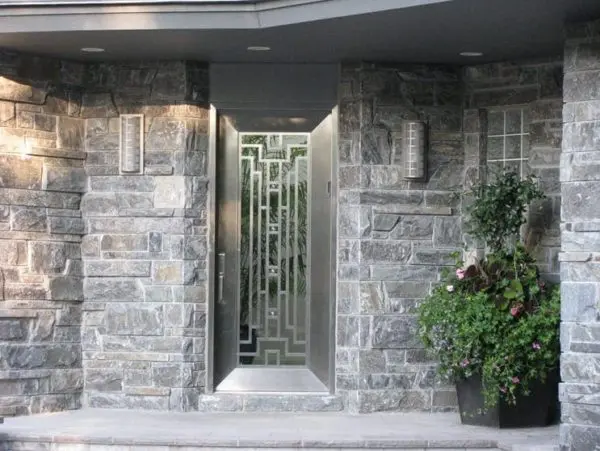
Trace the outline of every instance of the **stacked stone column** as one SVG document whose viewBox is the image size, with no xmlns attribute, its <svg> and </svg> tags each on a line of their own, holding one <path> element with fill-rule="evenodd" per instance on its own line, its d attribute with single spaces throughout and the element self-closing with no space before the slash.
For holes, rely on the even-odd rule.
<svg viewBox="0 0 600 451">
<path fill-rule="evenodd" d="M 561 164 L 562 202 L 562 231 L 561 276 L 562 312 L 561 343 L 562 347 L 561 370 L 562 382 L 561 386 L 562 418 L 560 441 L 562 451 L 595 449 L 600 441 L 600 322 L 599 307 L 600 295 L 600 21 L 569 26 L 565 53 L 564 104 L 563 114 L 564 124 Z"/>
<path fill-rule="evenodd" d="M 76 64 L 0 52 L 0 416 L 16 415 L 79 408 L 83 383 L 80 338 L 83 269 L 80 248 L 84 225 L 79 208 L 86 181 L 83 165 L 85 155 L 83 142 L 84 130 L 80 112 L 84 66 Z"/>
<path fill-rule="evenodd" d="M 89 189 L 82 202 L 82 211 L 88 227 L 82 248 L 85 265 L 83 336 L 82 340 L 86 406 L 180 410 L 197 410 L 198 395 L 205 387 L 205 317 L 207 266 L 207 193 L 208 115 L 206 106 L 207 71 L 205 66 L 181 62 L 131 66 L 95 65 L 89 67 L 90 86 L 83 98 L 82 114 L 86 122 L 86 171 L 89 177 Z M 119 114 L 144 114 L 144 173 L 120 175 L 119 170 Z"/>
</svg>

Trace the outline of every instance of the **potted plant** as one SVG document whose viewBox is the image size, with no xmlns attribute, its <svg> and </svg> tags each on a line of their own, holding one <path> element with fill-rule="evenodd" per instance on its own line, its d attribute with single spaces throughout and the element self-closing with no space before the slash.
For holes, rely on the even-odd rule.
<svg viewBox="0 0 600 451">
<path fill-rule="evenodd" d="M 427 350 L 437 357 L 439 374 L 456 385 L 462 423 L 503 427 L 524 427 L 548 425 L 555 420 L 557 411 L 560 307 L 559 287 L 551 285 L 541 279 L 535 260 L 519 238 L 521 229 L 526 221 L 527 208 L 533 201 L 545 197 L 531 177 L 522 180 L 515 173 L 507 173 L 498 177 L 493 184 L 475 186 L 465 199 L 468 231 L 473 238 L 485 245 L 485 256 L 466 265 L 459 254 L 455 254 L 456 266 L 446 270 L 440 283 L 423 302 L 419 310 L 420 336 Z"/>
</svg>

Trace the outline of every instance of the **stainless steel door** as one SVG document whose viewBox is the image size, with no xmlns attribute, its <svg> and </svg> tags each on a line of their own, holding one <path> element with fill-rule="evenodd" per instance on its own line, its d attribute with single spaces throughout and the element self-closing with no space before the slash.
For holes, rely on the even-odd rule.
<svg viewBox="0 0 600 451">
<path fill-rule="evenodd" d="M 331 184 L 332 176 L 332 112 L 266 112 L 236 110 L 219 114 L 217 149 L 217 243 L 215 269 L 214 380 L 217 391 L 320 392 L 329 391 L 331 377 L 332 329 L 331 275 L 334 270 L 331 257 L 332 215 Z"/>
</svg>

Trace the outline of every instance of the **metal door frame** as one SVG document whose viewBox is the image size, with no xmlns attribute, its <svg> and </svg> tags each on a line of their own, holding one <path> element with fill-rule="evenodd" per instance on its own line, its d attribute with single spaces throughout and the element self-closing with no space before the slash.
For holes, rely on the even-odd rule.
<svg viewBox="0 0 600 451">
<path fill-rule="evenodd" d="M 207 314 L 205 356 L 206 354 L 206 382 L 205 393 L 210 394 L 215 393 L 214 369 L 214 348 L 215 309 L 216 288 L 215 284 L 216 268 L 216 217 L 217 201 L 216 197 L 217 163 L 218 109 L 211 103 L 209 114 L 208 187 L 209 200 L 208 205 L 208 247 Z M 338 137 L 339 121 L 339 109 L 337 105 L 331 109 L 332 132 L 331 141 L 331 170 L 330 203 L 331 220 L 330 229 L 331 244 L 330 249 L 331 268 L 329 292 L 330 327 L 329 340 L 329 378 L 328 389 L 331 394 L 335 393 L 335 371 L 337 284 L 337 240 L 338 218 L 338 169 L 339 141 Z"/>
</svg>

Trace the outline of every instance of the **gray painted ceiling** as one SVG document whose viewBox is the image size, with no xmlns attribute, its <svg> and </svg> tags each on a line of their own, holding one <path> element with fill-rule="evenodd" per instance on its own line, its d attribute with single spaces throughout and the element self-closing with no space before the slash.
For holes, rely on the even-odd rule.
<svg viewBox="0 0 600 451">
<path fill-rule="evenodd" d="M 563 22 L 567 21 L 588 20 L 600 17 L 600 0 L 453 0 L 433 4 L 262 29 L 194 30 L 149 30 L 81 31 L 41 33 L 0 33 L 0 47 L 31 53 L 72 58 L 77 60 L 94 59 L 110 60 L 143 59 L 193 59 L 217 62 L 335 62 L 343 60 L 367 60 L 409 62 L 430 62 L 468 64 L 487 61 L 524 58 L 561 54 L 563 45 Z M 87 55 L 80 52 L 80 47 L 103 47 L 107 52 L 99 55 Z M 485 54 L 480 58 L 467 58 L 457 55 L 462 51 L 479 51 Z M 247 46 L 271 46 L 270 52 L 247 52 Z M 362 0 L 373 3 L 380 0 Z"/>
</svg>

